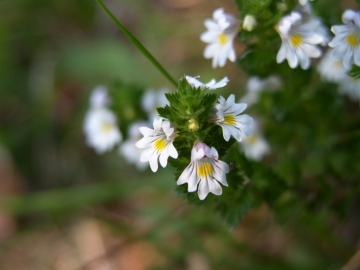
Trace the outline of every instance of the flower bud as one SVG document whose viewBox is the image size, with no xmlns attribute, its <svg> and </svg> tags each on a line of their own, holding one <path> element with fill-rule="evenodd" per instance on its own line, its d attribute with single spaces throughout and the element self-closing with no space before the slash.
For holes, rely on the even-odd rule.
<svg viewBox="0 0 360 270">
<path fill-rule="evenodd" d="M 256 18 L 252 15 L 249 15 L 249 14 L 245 16 L 243 23 L 243 29 L 250 32 L 251 31 L 257 26 L 257 22 Z"/>
<path fill-rule="evenodd" d="M 199 130 L 199 124 L 197 119 L 191 118 L 192 119 L 188 120 L 188 129 L 195 132 Z"/>
</svg>

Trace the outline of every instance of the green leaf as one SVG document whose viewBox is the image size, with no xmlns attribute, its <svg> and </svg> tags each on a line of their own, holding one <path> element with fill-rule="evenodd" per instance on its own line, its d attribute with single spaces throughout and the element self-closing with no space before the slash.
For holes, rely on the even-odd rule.
<svg viewBox="0 0 360 270">
<path fill-rule="evenodd" d="M 351 69 L 346 72 L 347 75 L 356 79 L 360 79 L 360 67 L 354 64 L 353 64 L 351 68 Z M 357 0 L 359 1 L 360 1 L 360 0 Z"/>
</svg>

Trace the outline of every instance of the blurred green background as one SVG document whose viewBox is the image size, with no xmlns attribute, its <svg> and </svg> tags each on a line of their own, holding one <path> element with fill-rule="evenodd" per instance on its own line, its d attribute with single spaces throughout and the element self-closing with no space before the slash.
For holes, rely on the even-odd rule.
<svg viewBox="0 0 360 270">
<path fill-rule="evenodd" d="M 101 156 L 86 146 L 82 130 L 82 124 L 88 105 L 89 94 L 96 85 L 130 85 L 139 89 L 168 87 L 171 92 L 175 90 L 169 83 L 126 38 L 95 1 L 87 0 L 1 0 L 0 6 L 0 269 L 175 269 L 358 269 L 350 260 L 359 248 L 359 216 L 353 218 L 358 222 L 340 220 L 327 213 L 309 217 L 305 212 L 289 218 L 286 224 L 279 224 L 265 204 L 250 211 L 239 225 L 229 229 L 217 214 L 201 207 L 189 206 L 185 200 L 174 193 L 175 181 L 171 168 L 161 169 L 155 174 L 149 171 L 139 172 L 114 150 Z M 104 2 L 115 15 L 145 46 L 176 79 L 184 75 L 201 75 L 201 80 L 206 82 L 213 78 L 220 79 L 227 75 L 230 79 L 229 89 L 240 97 L 243 93 L 247 77 L 234 63 L 228 63 L 224 69 L 211 69 L 211 61 L 204 59 L 202 55 L 205 45 L 198 38 L 205 29 L 203 22 L 219 6 L 229 13 L 238 14 L 233 1 L 197 0 L 114 0 Z M 343 1 L 343 8 L 357 7 L 352 1 Z M 235 46 L 238 53 L 244 48 L 238 40 Z M 123 103 L 133 104 L 134 100 L 128 100 L 125 92 Z M 122 133 L 126 135 L 126 126 L 121 125 Z"/>
</svg>

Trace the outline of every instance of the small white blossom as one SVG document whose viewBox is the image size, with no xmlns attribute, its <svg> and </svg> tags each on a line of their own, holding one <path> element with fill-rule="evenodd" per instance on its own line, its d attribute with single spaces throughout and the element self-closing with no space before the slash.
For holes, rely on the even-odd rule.
<svg viewBox="0 0 360 270">
<path fill-rule="evenodd" d="M 178 157 L 178 153 L 174 146 L 173 147 L 173 142 L 176 136 L 176 131 L 171 125 L 169 121 L 161 118 L 155 118 L 153 124 L 154 130 L 146 127 L 140 127 L 139 130 L 143 135 L 144 137 L 135 144 L 137 148 L 146 148 L 142 153 L 140 159 L 141 162 L 149 162 L 151 168 L 153 172 L 156 172 L 158 168 L 158 159 L 159 159 L 161 166 L 165 168 L 167 164 L 168 157 L 170 156 L 176 159 Z"/>
<path fill-rule="evenodd" d="M 109 105 L 110 101 L 110 100 L 106 87 L 102 85 L 98 85 L 100 86 L 95 87 L 90 97 L 90 104 L 91 108 L 103 108 Z"/>
<path fill-rule="evenodd" d="M 308 4 L 308 0 L 299 0 L 299 4 L 303 6 L 304 6 Z M 309 1 L 313 1 L 315 0 L 311 0 Z"/>
<path fill-rule="evenodd" d="M 277 63 L 282 63 L 286 58 L 290 67 L 295 69 L 300 62 L 300 66 L 304 69 L 308 69 L 310 66 L 310 57 L 317 58 L 321 56 L 321 50 L 315 45 L 323 42 L 325 39 L 314 31 L 319 27 L 320 22 L 316 20 L 310 20 L 303 23 L 301 14 L 298 12 L 292 12 L 291 15 L 286 16 L 279 21 L 276 28 L 282 40 L 281 47 L 276 57 Z"/>
<path fill-rule="evenodd" d="M 130 164 L 134 164 L 138 170 L 143 170 L 147 168 L 148 164 L 140 161 L 141 153 L 142 155 L 143 150 L 135 146 L 135 143 L 140 140 L 142 136 L 139 130 L 140 126 L 141 127 L 147 126 L 146 127 L 150 126 L 147 122 L 141 121 L 139 121 L 132 124 L 128 127 L 128 136 L 127 140 L 122 143 L 119 148 L 119 152 Z"/>
<path fill-rule="evenodd" d="M 360 79 L 356 79 L 352 77 L 350 77 L 345 74 L 342 80 L 340 81 L 339 86 L 339 93 L 348 95 L 349 98 L 354 101 L 359 101 L 360 99 Z"/>
<path fill-rule="evenodd" d="M 317 67 L 317 69 L 321 76 L 324 81 L 332 82 L 334 83 L 338 83 L 344 78 L 346 70 L 344 68 L 341 60 L 337 61 L 335 61 L 331 59 L 332 49 L 331 49 L 326 52 L 326 53 L 321 60 Z"/>
<path fill-rule="evenodd" d="M 240 25 L 240 21 L 232 16 L 224 12 L 222 8 L 216 9 L 213 14 L 213 20 L 209 19 L 205 20 L 204 24 L 208 30 L 206 32 L 202 33 L 200 39 L 204 42 L 209 44 L 205 49 L 204 53 L 204 57 L 208 59 L 212 58 L 212 67 L 215 68 L 218 66 L 223 67 L 228 59 L 233 62 L 235 61 L 236 57 L 235 51 L 233 47 L 233 41 L 237 34 Z"/>
<path fill-rule="evenodd" d="M 158 91 L 156 91 L 152 89 L 147 89 L 142 96 L 141 100 L 142 108 L 147 114 L 148 112 L 148 118 L 150 119 L 154 119 L 155 117 L 159 117 L 159 115 L 157 111 L 157 108 L 162 107 L 169 104 L 169 103 L 165 95 L 165 94 L 169 92 L 166 88 L 162 88 Z"/>
<path fill-rule="evenodd" d="M 252 137 L 251 129 L 249 127 L 253 120 L 251 117 L 246 114 L 241 114 L 246 108 L 248 104 L 242 103 L 235 103 L 235 97 L 232 93 L 227 100 L 220 95 L 219 101 L 216 105 L 211 115 L 209 120 L 222 127 L 223 132 L 223 136 L 226 141 L 229 141 L 231 134 L 237 141 L 241 142 L 243 136 Z"/>
<path fill-rule="evenodd" d="M 307 23 L 311 22 L 314 27 L 314 35 L 320 37 L 318 38 L 322 38 L 322 42 L 320 43 L 322 46 L 326 46 L 330 40 L 331 39 L 330 35 L 329 30 L 324 24 L 320 18 L 314 15 L 311 7 L 310 3 L 307 3 L 302 6 L 297 6 L 295 10 L 301 14 L 303 23 Z"/>
<path fill-rule="evenodd" d="M 256 18 L 252 15 L 248 15 L 250 14 L 246 15 L 243 21 L 243 25 L 242 26 L 244 30 L 251 32 L 257 25 L 258 24 Z"/>
<path fill-rule="evenodd" d="M 350 69 L 351 64 L 355 63 L 356 65 L 360 66 L 360 12 L 356 12 L 352 10 L 346 10 L 342 16 L 342 20 L 345 25 L 336 25 L 331 27 L 331 31 L 336 35 L 329 44 L 330 47 L 334 48 L 331 58 L 335 61 L 339 61 L 342 60 L 343 65 L 346 70 Z"/>
<path fill-rule="evenodd" d="M 212 90 L 226 86 L 229 81 L 230 80 L 226 77 L 225 77 L 221 80 L 218 82 L 215 81 L 215 79 L 213 79 L 209 82 L 205 84 L 196 79 L 197 78 L 200 76 L 193 77 L 189 76 L 186 76 L 186 78 L 189 84 L 196 88 L 201 87 L 206 88 L 210 90 Z"/>
<path fill-rule="evenodd" d="M 83 128 L 86 138 L 87 145 L 94 148 L 96 152 L 100 154 L 110 150 L 118 143 L 122 140 L 122 136 L 117 126 L 116 116 L 113 112 L 106 108 L 97 108 L 95 109 L 90 109 L 86 115 Z"/>
<path fill-rule="evenodd" d="M 253 133 L 251 138 L 244 138 L 244 139 L 241 143 L 241 147 L 246 157 L 251 160 L 260 161 L 263 157 L 264 156 L 270 152 L 270 147 L 268 143 L 263 136 L 260 131 L 257 124 L 254 121 L 251 127 Z"/>
<path fill-rule="evenodd" d="M 244 103 L 247 103 L 249 106 L 258 102 L 259 96 L 261 92 L 265 90 L 268 91 L 274 91 L 279 89 L 282 87 L 282 83 L 279 77 L 275 76 L 269 76 L 268 78 L 262 79 L 258 77 L 254 76 L 256 77 L 251 77 L 248 81 L 246 86 L 247 92 L 247 93 L 240 101 Z"/>
<path fill-rule="evenodd" d="M 116 115 L 110 110 L 106 106 L 110 100 L 106 88 L 102 86 L 97 86 L 93 91 L 90 97 L 90 104 L 91 106 L 86 115 L 83 126 L 83 130 L 86 137 L 86 141 L 87 145 L 94 148 L 96 152 L 100 154 L 110 150 L 118 143 L 122 140 L 122 136 L 117 126 L 117 122 Z"/>
<path fill-rule="evenodd" d="M 198 195 L 200 200 L 204 200 L 210 192 L 216 195 L 222 195 L 222 190 L 221 186 L 218 182 L 225 186 L 229 186 L 226 180 L 226 175 L 229 171 L 229 166 L 224 162 L 220 160 L 218 154 L 217 150 L 212 146 L 211 148 L 204 143 L 200 142 L 196 142 L 191 152 L 191 161 L 180 176 L 177 182 L 178 186 L 188 182 L 188 192 L 194 192 L 198 189 Z"/>
</svg>

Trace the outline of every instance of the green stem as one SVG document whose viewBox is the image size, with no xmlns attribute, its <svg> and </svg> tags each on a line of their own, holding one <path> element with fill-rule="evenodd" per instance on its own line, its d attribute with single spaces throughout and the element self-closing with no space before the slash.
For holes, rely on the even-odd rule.
<svg viewBox="0 0 360 270">
<path fill-rule="evenodd" d="M 177 83 L 171 76 L 161 65 L 152 55 L 141 43 L 138 39 L 136 39 L 126 27 L 118 21 L 115 17 L 105 5 L 102 1 L 103 0 L 96 0 L 98 3 L 103 9 L 110 17 L 120 29 L 130 40 L 149 60 L 175 87 L 177 87 Z"/>
</svg>

